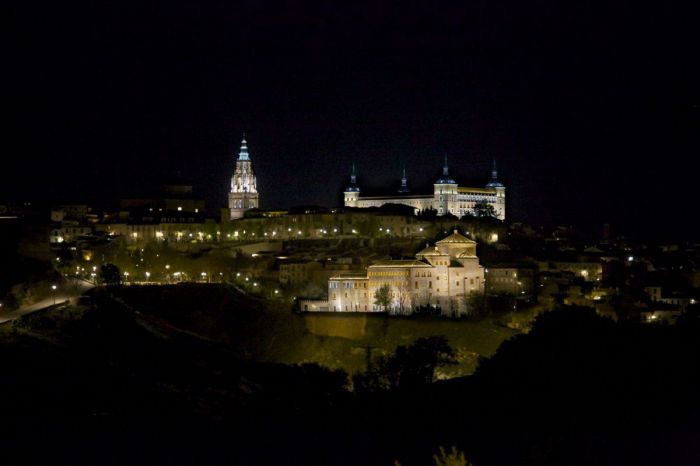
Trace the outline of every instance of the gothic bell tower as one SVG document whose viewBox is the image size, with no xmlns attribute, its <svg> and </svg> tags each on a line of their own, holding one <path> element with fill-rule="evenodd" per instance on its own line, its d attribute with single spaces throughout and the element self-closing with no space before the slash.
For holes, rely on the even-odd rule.
<svg viewBox="0 0 700 466">
<path fill-rule="evenodd" d="M 235 219 L 242 218 L 246 210 L 255 208 L 259 208 L 259 194 L 257 190 L 256 178 L 253 172 L 252 163 L 249 157 L 246 139 L 244 133 L 234 173 L 231 180 L 231 190 L 229 194 L 229 199 L 230 219 Z"/>
</svg>

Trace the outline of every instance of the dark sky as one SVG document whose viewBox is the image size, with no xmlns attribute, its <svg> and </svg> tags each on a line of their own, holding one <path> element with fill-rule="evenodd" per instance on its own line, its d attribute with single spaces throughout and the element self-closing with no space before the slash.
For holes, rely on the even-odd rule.
<svg viewBox="0 0 700 466">
<path fill-rule="evenodd" d="M 136 2 L 16 2 L 5 11 L 13 26 L 5 29 L 3 68 L 5 121 L 0 197 L 25 197 L 94 202 L 113 199 L 182 174 L 191 179 L 212 205 L 223 205 L 242 131 L 246 131 L 264 205 L 338 204 L 352 161 L 356 161 L 362 187 L 396 185 L 404 164 L 411 184 L 429 184 L 438 173 L 446 152 L 454 175 L 462 182 L 486 183 L 492 158 L 496 158 L 510 197 L 510 215 L 515 220 L 596 225 L 606 220 L 620 226 L 659 228 L 660 221 L 682 231 L 691 228 L 695 214 L 695 159 L 700 155 L 699 78 L 696 16 L 677 2 L 574 2 L 551 0 L 504 2 L 487 0 L 444 2 L 317 2 Z"/>
</svg>

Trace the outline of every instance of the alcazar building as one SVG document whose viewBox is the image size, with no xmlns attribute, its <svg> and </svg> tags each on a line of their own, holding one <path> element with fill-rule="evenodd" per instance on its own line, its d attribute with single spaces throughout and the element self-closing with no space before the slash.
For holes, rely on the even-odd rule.
<svg viewBox="0 0 700 466">
<path fill-rule="evenodd" d="M 354 164 L 349 185 L 344 192 L 344 206 L 349 207 L 367 208 L 372 207 L 380 207 L 385 204 L 403 204 L 414 208 L 416 214 L 425 210 L 437 210 L 437 215 L 442 216 L 449 213 L 460 217 L 474 212 L 476 204 L 484 202 L 493 206 L 497 218 L 505 221 L 505 186 L 498 181 L 495 160 L 491 179 L 484 188 L 459 186 L 455 180 L 450 177 L 446 158 L 441 177 L 435 181 L 433 193 L 427 194 L 412 194 L 408 188 L 406 176 L 404 170 L 401 186 L 396 195 L 372 197 L 362 195 L 358 184 Z"/>
</svg>

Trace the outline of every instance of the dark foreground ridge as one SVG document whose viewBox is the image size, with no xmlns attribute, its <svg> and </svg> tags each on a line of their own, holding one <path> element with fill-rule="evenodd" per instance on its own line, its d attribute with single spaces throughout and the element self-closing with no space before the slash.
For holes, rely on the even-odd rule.
<svg viewBox="0 0 700 466">
<path fill-rule="evenodd" d="M 89 309 L 64 307 L 28 317 L 0 330 L 0 352 L 4 364 L 0 376 L 0 409 L 2 454 L 16 463 L 73 464 L 285 464 L 392 465 L 396 459 L 403 465 L 429 465 L 439 446 L 457 446 L 476 466 L 535 465 L 691 465 L 700 457 L 700 399 L 700 326 L 691 317 L 674 326 L 646 326 L 613 323 L 586 309 L 570 308 L 540 316 L 529 333 L 508 339 L 493 357 L 482 362 L 475 376 L 428 384 L 401 384 L 390 390 L 349 391 L 347 374 L 310 364 L 288 365 L 251 362 L 229 344 L 185 332 L 166 321 L 139 314 L 103 293 L 96 295 Z"/>
</svg>

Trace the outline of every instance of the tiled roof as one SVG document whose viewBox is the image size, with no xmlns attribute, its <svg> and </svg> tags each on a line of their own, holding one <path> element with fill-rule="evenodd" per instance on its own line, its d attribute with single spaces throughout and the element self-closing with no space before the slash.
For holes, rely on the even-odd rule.
<svg viewBox="0 0 700 466">
<path fill-rule="evenodd" d="M 436 242 L 436 244 L 461 243 L 475 244 L 476 242 L 458 233 L 456 229 L 452 234 Z"/>
</svg>

